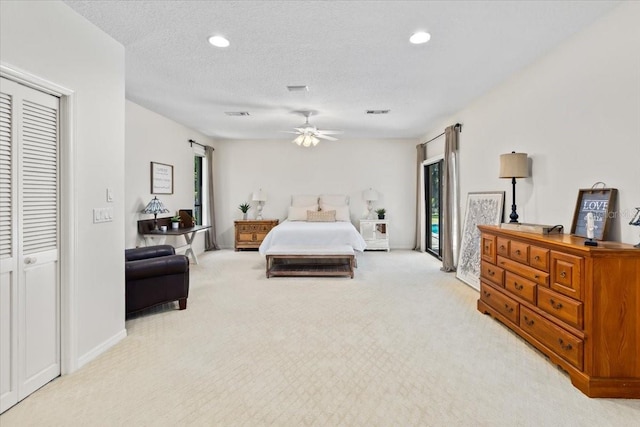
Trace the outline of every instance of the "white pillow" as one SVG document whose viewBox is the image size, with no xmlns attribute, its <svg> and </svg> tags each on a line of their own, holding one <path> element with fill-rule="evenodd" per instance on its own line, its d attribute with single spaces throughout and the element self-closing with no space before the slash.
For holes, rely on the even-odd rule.
<svg viewBox="0 0 640 427">
<path fill-rule="evenodd" d="M 300 206 L 302 207 L 294 206 L 290 206 L 288 213 L 288 220 L 293 221 L 307 221 L 307 211 L 318 211 L 318 205 L 311 205 L 309 206 Z"/>
<path fill-rule="evenodd" d="M 320 195 L 320 204 L 325 204 L 333 206 L 343 206 L 349 204 L 349 197 L 345 195 L 328 195 L 322 194 L 324 195 Z"/>
<path fill-rule="evenodd" d="M 299 207 L 306 206 L 316 205 L 316 211 L 317 209 L 318 199 L 318 195 L 294 195 L 292 197 L 291 206 Z M 312 210 L 314 209 L 309 209 Z"/>
<path fill-rule="evenodd" d="M 350 213 L 348 205 L 338 206 L 334 206 L 327 204 L 322 204 L 321 207 L 321 211 L 330 211 L 335 210 L 336 213 L 335 216 L 336 221 L 350 221 Z"/>
</svg>

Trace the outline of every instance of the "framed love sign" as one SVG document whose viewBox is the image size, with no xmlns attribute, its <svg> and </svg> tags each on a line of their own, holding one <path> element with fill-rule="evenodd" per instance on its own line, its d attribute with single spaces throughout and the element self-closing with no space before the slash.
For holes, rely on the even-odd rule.
<svg viewBox="0 0 640 427">
<path fill-rule="evenodd" d="M 605 240 L 610 225 L 617 194 L 617 189 L 611 188 L 593 188 L 589 189 L 580 189 L 579 192 L 571 228 L 571 234 L 582 237 L 587 237 L 587 214 L 592 212 L 595 225 L 594 236 L 594 240 Z"/>
</svg>

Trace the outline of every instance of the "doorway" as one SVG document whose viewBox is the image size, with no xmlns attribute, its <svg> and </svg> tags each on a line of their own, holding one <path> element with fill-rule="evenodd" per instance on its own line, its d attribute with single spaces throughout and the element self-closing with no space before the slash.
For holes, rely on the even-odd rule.
<svg viewBox="0 0 640 427">
<path fill-rule="evenodd" d="M 427 252 L 441 260 L 442 254 L 440 242 L 441 218 L 442 173 L 444 159 L 440 160 L 424 165 L 425 205 L 425 247 Z"/>
</svg>

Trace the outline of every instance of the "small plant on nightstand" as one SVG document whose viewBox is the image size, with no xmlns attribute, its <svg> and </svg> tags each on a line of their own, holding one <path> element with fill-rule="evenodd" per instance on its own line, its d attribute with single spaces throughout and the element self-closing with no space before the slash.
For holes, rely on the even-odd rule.
<svg viewBox="0 0 640 427">
<path fill-rule="evenodd" d="M 181 218 L 179 214 L 174 215 L 176 216 L 171 217 L 170 222 L 171 220 L 172 225 L 172 229 L 178 229 L 181 221 Z"/>
<path fill-rule="evenodd" d="M 386 210 L 383 208 L 378 208 L 380 209 L 376 209 L 375 211 L 378 216 L 378 219 L 385 219 Z"/>
<path fill-rule="evenodd" d="M 247 213 L 251 207 L 251 205 L 247 203 L 242 203 L 244 204 L 240 204 L 238 208 L 243 214 L 243 219 L 247 220 Z"/>
</svg>

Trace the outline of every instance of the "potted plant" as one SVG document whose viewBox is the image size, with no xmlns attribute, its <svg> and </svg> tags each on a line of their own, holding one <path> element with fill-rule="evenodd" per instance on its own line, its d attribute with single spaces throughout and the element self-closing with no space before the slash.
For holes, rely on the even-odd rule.
<svg viewBox="0 0 640 427">
<path fill-rule="evenodd" d="M 171 217 L 172 229 L 178 229 L 181 221 L 181 218 L 179 214 L 174 215 L 176 216 Z"/>
<path fill-rule="evenodd" d="M 247 213 L 251 207 L 251 205 L 247 203 L 244 203 L 238 206 L 239 210 L 243 213 L 243 220 L 246 220 L 247 218 Z"/>
<path fill-rule="evenodd" d="M 386 210 L 383 208 L 378 208 L 380 209 L 376 209 L 375 211 L 378 216 L 378 219 L 385 219 Z"/>
</svg>

